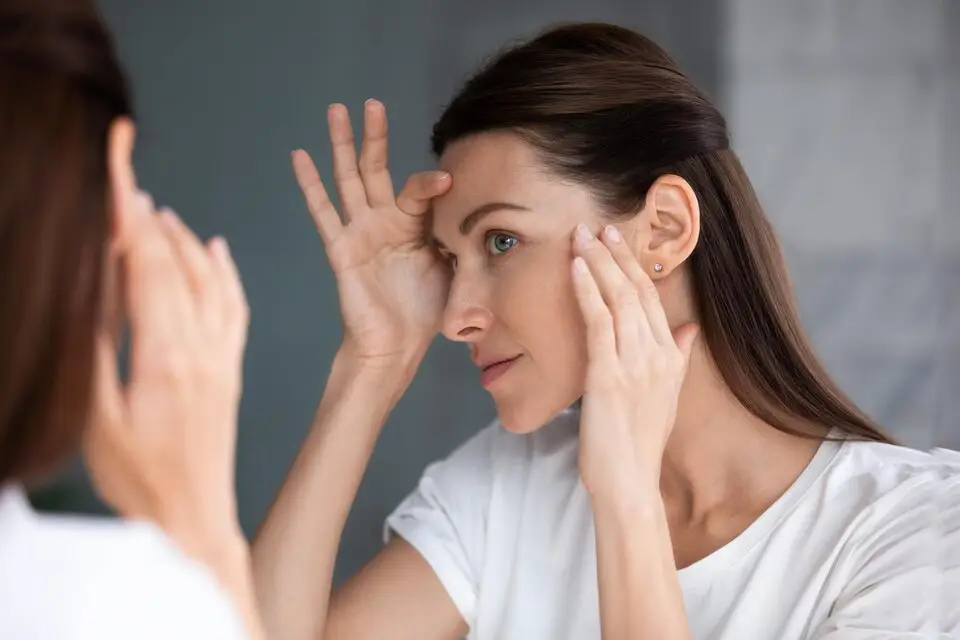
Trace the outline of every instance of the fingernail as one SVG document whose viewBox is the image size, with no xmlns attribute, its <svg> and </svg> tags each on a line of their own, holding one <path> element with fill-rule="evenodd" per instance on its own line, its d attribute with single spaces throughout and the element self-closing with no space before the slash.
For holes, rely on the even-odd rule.
<svg viewBox="0 0 960 640">
<path fill-rule="evenodd" d="M 230 254 L 229 247 L 226 239 L 221 236 L 217 236 L 210 240 L 211 251 L 220 258 L 227 258 Z"/>
<path fill-rule="evenodd" d="M 588 272 L 588 268 L 583 258 L 576 256 L 573 261 L 573 265 L 574 273 L 578 275 L 586 274 Z"/>
<path fill-rule="evenodd" d="M 577 241 L 581 244 L 585 244 L 589 242 L 593 237 L 593 235 L 586 226 L 585 224 L 581 223 L 577 225 L 576 234 Z"/>
<path fill-rule="evenodd" d="M 604 230 L 605 236 L 610 242 L 615 243 L 619 243 L 621 240 L 621 236 L 618 230 L 612 225 L 607 225 Z"/>
<path fill-rule="evenodd" d="M 438 171 L 434 173 L 433 179 L 436 181 L 440 181 L 444 180 L 449 177 L 450 174 L 444 171 Z"/>
<path fill-rule="evenodd" d="M 168 208 L 164 208 L 160 213 L 161 218 L 166 222 L 172 224 L 178 224 L 180 220 L 176 213 L 172 210 Z"/>
</svg>

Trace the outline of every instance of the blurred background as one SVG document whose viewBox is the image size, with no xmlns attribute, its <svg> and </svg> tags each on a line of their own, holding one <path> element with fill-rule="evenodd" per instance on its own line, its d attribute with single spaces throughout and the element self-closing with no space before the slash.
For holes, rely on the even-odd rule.
<svg viewBox="0 0 960 640">
<path fill-rule="evenodd" d="M 136 162 L 141 183 L 162 203 L 172 205 L 201 235 L 224 233 L 241 268 L 253 313 L 241 416 L 237 479 L 242 525 L 250 535 L 264 516 L 304 437 L 341 335 L 334 282 L 289 166 L 289 152 L 301 145 L 311 151 L 325 177 L 331 173 L 324 111 L 330 102 L 343 102 L 358 113 L 368 96 L 385 101 L 391 118 L 391 171 L 399 186 L 409 173 L 429 167 L 428 131 L 447 100 L 479 62 L 505 44 L 561 20 L 605 20 L 634 28 L 657 40 L 722 106 L 732 129 L 734 148 L 740 153 L 783 243 L 806 328 L 831 373 L 867 412 L 910 447 L 960 446 L 960 152 L 960 2 L 947 0 L 593 0 L 592 4 L 573 0 L 434 0 L 323 2 L 312 0 L 100 0 L 132 79 L 141 123 Z M 344 534 L 337 581 L 351 574 L 379 549 L 383 518 L 415 484 L 425 464 L 446 454 L 495 416 L 463 347 L 438 341 L 382 435 Z M 42 509 L 104 513 L 78 465 L 33 498 Z"/>
</svg>

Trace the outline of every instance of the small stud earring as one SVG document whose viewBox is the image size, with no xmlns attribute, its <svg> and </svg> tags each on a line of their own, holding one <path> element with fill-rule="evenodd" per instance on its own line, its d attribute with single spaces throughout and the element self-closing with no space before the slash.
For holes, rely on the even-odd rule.
<svg viewBox="0 0 960 640">
<path fill-rule="evenodd" d="M 654 271 L 658 273 L 659 273 L 663 271 L 663 265 L 657 262 L 654 266 Z"/>
</svg>

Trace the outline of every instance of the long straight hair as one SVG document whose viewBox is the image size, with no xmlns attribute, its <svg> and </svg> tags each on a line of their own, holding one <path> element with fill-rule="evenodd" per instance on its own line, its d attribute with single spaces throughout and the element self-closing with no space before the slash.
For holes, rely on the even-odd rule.
<svg viewBox="0 0 960 640">
<path fill-rule="evenodd" d="M 85 0 L 4 0 L 0 11 L 0 279 L 0 485 L 8 481 L 29 482 L 44 475 L 77 450 L 91 411 L 95 357 L 95 341 L 104 305 L 104 271 L 109 230 L 108 203 L 107 136 L 113 120 L 133 114 L 127 87 L 110 37 L 93 4 Z"/>
</svg>

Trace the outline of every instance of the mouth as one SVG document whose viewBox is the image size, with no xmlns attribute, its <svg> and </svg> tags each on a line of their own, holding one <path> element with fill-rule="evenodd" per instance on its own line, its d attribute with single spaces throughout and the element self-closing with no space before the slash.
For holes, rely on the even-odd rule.
<svg viewBox="0 0 960 640">
<path fill-rule="evenodd" d="M 518 355 L 510 358 L 503 359 L 483 365 L 481 367 L 481 382 L 484 388 L 487 388 L 506 373 L 522 356 Z"/>
</svg>

